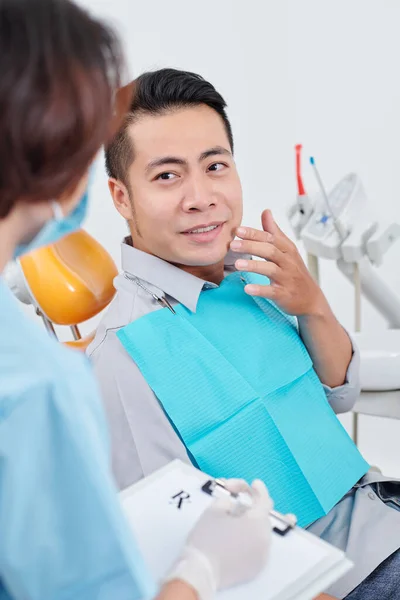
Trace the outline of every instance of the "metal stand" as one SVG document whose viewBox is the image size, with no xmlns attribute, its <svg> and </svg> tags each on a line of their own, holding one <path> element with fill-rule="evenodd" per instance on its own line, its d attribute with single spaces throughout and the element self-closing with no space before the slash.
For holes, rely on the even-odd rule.
<svg viewBox="0 0 400 600">
<path fill-rule="evenodd" d="M 58 340 L 53 324 L 37 307 L 36 312 L 36 314 L 42 319 L 47 332 L 56 339 Z"/>
<path fill-rule="evenodd" d="M 58 341 L 58 339 L 53 323 L 41 312 L 39 308 L 36 308 L 36 314 L 41 318 L 43 322 L 47 332 Z M 77 325 L 69 326 L 75 341 L 81 340 L 82 338 L 81 334 Z"/>
<path fill-rule="evenodd" d="M 307 254 L 307 263 L 308 269 L 315 281 L 319 284 L 319 266 L 318 257 L 314 255 L 310 254 Z"/>
<path fill-rule="evenodd" d="M 354 313 L 355 319 L 355 331 L 360 333 L 361 329 L 361 280 L 360 267 L 358 263 L 354 263 L 354 277 L 355 299 Z M 358 445 L 358 439 L 359 417 L 358 413 L 353 412 L 353 428 L 352 426 L 353 434 L 353 440 L 356 446 Z"/>
<path fill-rule="evenodd" d="M 77 325 L 73 325 L 69 327 L 71 330 L 75 341 L 82 339 L 82 337 L 79 330 Z"/>
</svg>

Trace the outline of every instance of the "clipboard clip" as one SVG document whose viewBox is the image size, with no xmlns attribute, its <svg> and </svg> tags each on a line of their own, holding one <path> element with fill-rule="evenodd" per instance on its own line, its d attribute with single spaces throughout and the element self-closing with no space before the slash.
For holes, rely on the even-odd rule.
<svg viewBox="0 0 400 600">
<path fill-rule="evenodd" d="M 243 492 L 234 493 L 229 490 L 221 480 L 216 479 L 209 480 L 201 487 L 202 491 L 214 497 L 221 497 L 229 495 L 237 509 L 234 513 L 239 514 L 251 507 L 253 502 L 250 494 Z M 281 536 L 285 536 L 288 532 L 296 527 L 297 523 L 297 519 L 295 515 L 291 514 L 284 515 L 274 510 L 270 510 L 269 514 L 273 519 L 276 522 L 273 527 L 274 532 Z"/>
</svg>

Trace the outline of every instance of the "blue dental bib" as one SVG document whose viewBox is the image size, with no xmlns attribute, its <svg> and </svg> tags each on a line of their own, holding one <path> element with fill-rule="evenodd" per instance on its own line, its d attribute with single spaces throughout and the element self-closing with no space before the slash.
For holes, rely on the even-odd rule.
<svg viewBox="0 0 400 600">
<path fill-rule="evenodd" d="M 335 415 L 326 398 L 324 390 L 313 368 L 311 359 L 298 333 L 296 320 L 286 315 L 269 300 L 251 297 L 243 291 L 247 283 L 267 283 L 264 277 L 248 273 L 233 273 L 224 279 L 219 288 L 203 290 L 200 294 L 196 314 L 177 304 L 175 316 L 169 309 L 156 310 L 123 328 L 117 334 L 124 347 L 136 363 L 200 468 L 214 477 L 239 477 L 250 481 L 258 477 L 265 482 L 278 511 L 296 513 L 300 525 L 306 526 L 327 513 L 370 468 Z"/>
</svg>

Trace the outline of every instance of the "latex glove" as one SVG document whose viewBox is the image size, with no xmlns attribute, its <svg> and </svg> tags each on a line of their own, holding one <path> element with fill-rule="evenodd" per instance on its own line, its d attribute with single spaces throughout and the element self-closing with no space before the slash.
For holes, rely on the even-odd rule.
<svg viewBox="0 0 400 600">
<path fill-rule="evenodd" d="M 273 505 L 265 486 L 260 480 L 254 481 L 251 488 L 241 480 L 234 480 L 231 484 L 228 479 L 227 486 L 233 491 L 248 491 L 253 497 L 253 506 L 238 516 L 231 513 L 232 501 L 228 498 L 215 500 L 209 509 L 205 511 L 192 531 L 180 559 L 168 577 L 168 581 L 179 579 L 185 582 L 195 589 L 200 600 L 211 600 L 217 590 L 240 584 L 253 579 L 262 569 L 267 561 L 271 538 L 271 525 L 269 513 Z"/>
</svg>

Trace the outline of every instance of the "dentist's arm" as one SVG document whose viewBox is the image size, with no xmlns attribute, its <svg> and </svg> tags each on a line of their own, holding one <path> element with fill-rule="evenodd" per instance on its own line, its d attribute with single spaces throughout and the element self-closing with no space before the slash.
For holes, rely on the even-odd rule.
<svg viewBox="0 0 400 600">
<path fill-rule="evenodd" d="M 158 596 L 156 600 L 200 600 L 195 590 L 187 584 L 181 581 L 176 580 L 166 585 L 162 590 Z"/>
<path fill-rule="evenodd" d="M 265 260 L 236 261 L 237 270 L 250 271 L 264 275 L 270 279 L 270 285 L 247 285 L 244 290 L 250 295 L 263 297 L 272 300 L 285 312 L 298 317 L 300 334 L 314 364 L 315 369 L 322 383 L 332 388 L 345 384 L 347 371 L 352 357 L 352 344 L 350 338 L 335 317 L 323 293 L 308 271 L 295 245 L 279 228 L 272 216 L 271 212 L 267 210 L 262 215 L 263 231 L 246 227 L 238 229 L 237 234 L 241 239 L 231 243 L 232 250 L 253 255 Z"/>
<path fill-rule="evenodd" d="M 172 582 L 165 587 L 156 600 L 198 600 L 198 596 L 195 591 L 186 584 L 180 581 Z M 315 600 L 336 600 L 335 598 L 326 594 L 323 594 L 315 598 Z"/>
<path fill-rule="evenodd" d="M 156 600 L 199 600 L 197 593 L 191 587 L 184 583 L 180 581 L 175 581 L 168 584 L 164 588 Z M 315 600 L 336 600 L 335 598 L 326 594 L 322 594 L 315 598 Z"/>
</svg>

